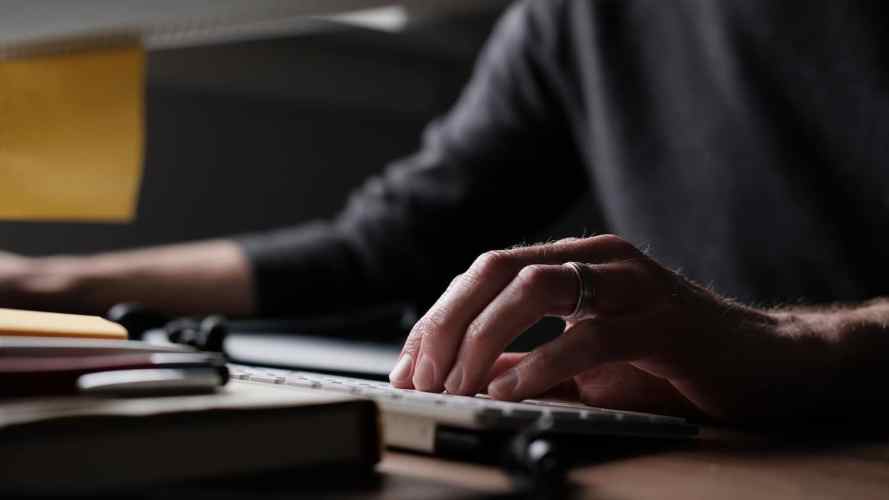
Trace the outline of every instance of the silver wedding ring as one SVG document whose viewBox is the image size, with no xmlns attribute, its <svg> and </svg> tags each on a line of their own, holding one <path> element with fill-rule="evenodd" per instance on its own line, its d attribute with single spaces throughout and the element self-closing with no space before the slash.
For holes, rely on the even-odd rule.
<svg viewBox="0 0 889 500">
<path fill-rule="evenodd" d="M 564 265 L 572 269 L 577 279 L 579 288 L 577 300 L 573 312 L 565 319 L 576 319 L 580 318 L 593 302 L 594 298 L 593 280 L 591 268 L 581 263 L 575 262 L 569 262 Z"/>
</svg>

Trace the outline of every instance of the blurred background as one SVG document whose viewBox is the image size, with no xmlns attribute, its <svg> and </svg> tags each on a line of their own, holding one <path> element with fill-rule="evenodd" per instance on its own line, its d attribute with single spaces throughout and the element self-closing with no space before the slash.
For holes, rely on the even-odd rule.
<svg viewBox="0 0 889 500">
<path fill-rule="evenodd" d="M 136 221 L 130 224 L 0 222 L 0 249 L 30 255 L 75 254 L 252 232 L 335 215 L 350 190 L 393 160 L 416 149 L 425 123 L 447 111 L 470 74 L 476 55 L 507 2 L 493 2 L 447 15 L 419 15 L 379 22 L 374 28 L 351 25 L 306 25 L 283 37 L 149 51 L 148 61 L 146 159 Z M 575 214 L 539 236 L 543 239 L 586 230 L 581 214 Z"/>
</svg>

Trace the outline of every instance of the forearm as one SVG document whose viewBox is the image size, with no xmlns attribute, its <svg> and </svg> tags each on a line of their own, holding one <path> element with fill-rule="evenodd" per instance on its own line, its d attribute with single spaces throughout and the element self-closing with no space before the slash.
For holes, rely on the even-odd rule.
<svg viewBox="0 0 889 500">
<path fill-rule="evenodd" d="M 237 244 L 226 239 L 83 256 L 61 256 L 31 259 L 18 281 L 17 286 L 21 305 L 44 309 L 102 313 L 115 302 L 138 302 L 157 310 L 172 314 L 222 313 L 232 315 L 245 315 L 254 312 L 253 286 L 250 264 Z"/>
<path fill-rule="evenodd" d="M 889 298 L 880 297 L 862 303 L 852 304 L 835 304 L 819 306 L 802 306 L 777 309 L 770 312 L 784 326 L 783 335 L 801 340 L 810 339 L 831 348 L 832 355 L 837 361 L 858 364 L 866 362 L 881 363 L 885 367 L 889 366 Z"/>
<path fill-rule="evenodd" d="M 781 421 L 794 425 L 820 424 L 846 420 L 853 411 L 860 422 L 865 416 L 881 419 L 889 417 L 889 392 L 879 389 L 889 363 L 889 300 L 881 298 L 860 304 L 793 307 L 766 310 L 746 307 L 702 294 L 701 300 L 686 300 L 681 303 L 694 312 L 673 336 L 692 340 L 691 344 L 673 343 L 662 356 L 659 352 L 641 366 L 669 379 L 682 394 L 706 414 L 721 420 L 747 426 L 772 426 Z M 708 302 L 719 307 L 707 307 Z"/>
<path fill-rule="evenodd" d="M 783 335 L 792 339 L 802 347 L 800 351 L 809 356 L 808 360 L 796 364 L 800 386 L 805 386 L 813 403 L 835 405 L 830 412 L 846 413 L 851 406 L 879 415 L 885 415 L 889 407 L 889 393 L 881 389 L 889 363 L 889 298 L 877 298 L 864 303 L 790 308 L 774 312 L 784 326 Z M 806 368 L 819 371 L 814 373 Z"/>
</svg>

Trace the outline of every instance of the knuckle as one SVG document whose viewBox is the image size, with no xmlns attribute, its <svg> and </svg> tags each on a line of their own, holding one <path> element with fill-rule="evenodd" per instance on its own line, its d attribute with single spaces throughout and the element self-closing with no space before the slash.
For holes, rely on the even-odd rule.
<svg viewBox="0 0 889 500">
<path fill-rule="evenodd" d="M 552 243 L 555 244 L 568 244 L 573 243 L 579 241 L 581 241 L 583 238 L 573 236 L 569 236 L 567 237 L 561 238 Z"/>
<path fill-rule="evenodd" d="M 631 256 L 640 255 L 641 253 L 634 245 L 619 236 L 612 234 L 604 234 L 593 238 L 597 244 L 611 251 L 609 253 L 620 254 Z"/>
<path fill-rule="evenodd" d="M 421 343 L 422 337 L 419 335 L 410 335 L 406 340 L 402 348 L 402 353 L 408 353 L 415 354 L 419 349 Z"/>
<path fill-rule="evenodd" d="M 464 342 L 468 345 L 465 346 L 471 350 L 477 348 L 478 344 L 482 342 L 485 336 L 486 329 L 480 320 L 473 320 L 467 328 L 464 338 Z"/>
<path fill-rule="evenodd" d="M 516 277 L 516 285 L 518 293 L 523 296 L 535 294 L 545 283 L 547 279 L 548 271 L 544 266 L 535 264 L 522 268 Z"/>
<path fill-rule="evenodd" d="M 680 276 L 674 272 L 661 266 L 650 259 L 643 256 L 623 261 L 624 265 L 618 269 L 621 275 L 621 280 L 640 290 L 644 290 L 650 292 L 661 292 L 674 289 L 678 286 Z"/>
<path fill-rule="evenodd" d="M 425 339 L 427 340 L 432 339 L 432 340 L 445 333 L 445 325 L 442 319 L 436 314 L 427 314 L 416 323 L 410 336 L 417 345 L 418 348 L 420 343 Z"/>
<path fill-rule="evenodd" d="M 454 286 L 459 283 L 464 276 L 464 275 L 465 274 L 461 273 L 457 275 L 449 282 L 448 289 L 452 288 Z"/>
<path fill-rule="evenodd" d="M 592 238 L 602 244 L 608 244 L 619 245 L 627 242 L 621 237 L 611 233 L 604 234 L 598 235 Z"/>
<path fill-rule="evenodd" d="M 478 257 L 471 267 L 477 275 L 482 276 L 505 274 L 510 272 L 514 266 L 514 257 L 508 251 L 502 250 L 495 250 L 483 253 Z"/>
<path fill-rule="evenodd" d="M 538 264 L 532 264 L 522 268 L 516 278 L 522 283 L 525 283 L 529 285 L 538 285 L 543 283 L 546 279 L 548 272 L 547 266 Z"/>
<path fill-rule="evenodd" d="M 452 290 L 465 280 L 467 273 L 463 273 L 459 274 L 452 278 L 448 284 L 445 290 L 444 294 L 446 294 Z"/>
</svg>

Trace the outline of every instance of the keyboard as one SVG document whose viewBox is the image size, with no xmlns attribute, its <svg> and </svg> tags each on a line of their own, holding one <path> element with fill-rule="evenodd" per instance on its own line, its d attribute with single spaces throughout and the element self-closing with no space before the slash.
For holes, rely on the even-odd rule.
<svg viewBox="0 0 889 500">
<path fill-rule="evenodd" d="M 545 419 L 553 432 L 583 435 L 629 436 L 663 438 L 690 438 L 698 434 L 698 427 L 688 422 L 683 418 L 600 408 L 574 403 L 531 399 L 520 402 L 507 402 L 494 400 L 482 395 L 473 397 L 443 393 L 434 393 L 394 388 L 387 382 L 301 371 L 255 367 L 229 363 L 230 372 L 233 379 L 249 382 L 313 390 L 337 392 L 374 400 L 378 404 L 383 418 L 384 440 L 387 445 L 435 453 L 437 440 L 443 430 L 462 429 L 476 431 L 494 430 L 505 431 L 520 431 Z"/>
</svg>

